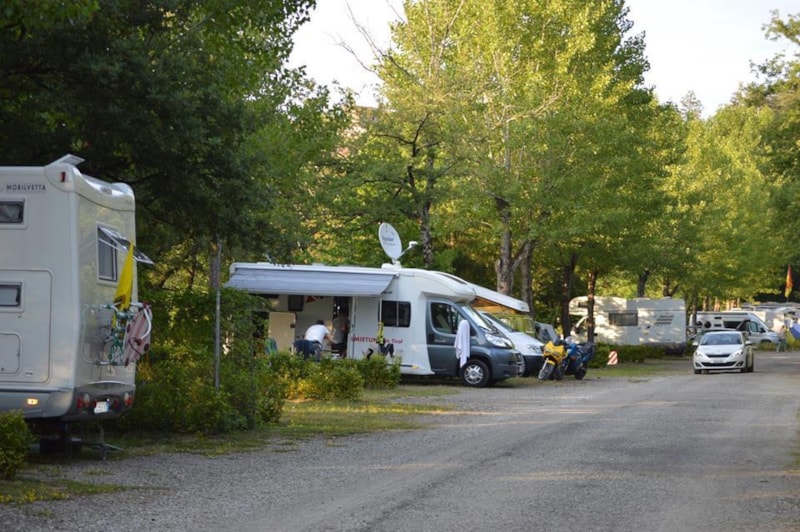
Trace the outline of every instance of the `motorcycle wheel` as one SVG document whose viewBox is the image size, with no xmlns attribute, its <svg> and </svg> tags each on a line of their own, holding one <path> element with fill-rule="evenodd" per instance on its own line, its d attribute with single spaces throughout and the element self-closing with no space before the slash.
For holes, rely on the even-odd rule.
<svg viewBox="0 0 800 532">
<path fill-rule="evenodd" d="M 553 373 L 553 378 L 558 381 L 562 380 L 562 379 L 564 375 L 564 370 L 562 365 L 558 365 L 554 368 Z"/>
<path fill-rule="evenodd" d="M 554 365 L 550 364 L 545 361 L 542 366 L 540 370 L 538 375 L 538 379 L 543 381 L 549 379 L 553 372 Z"/>
<path fill-rule="evenodd" d="M 587 370 L 587 369 L 582 363 L 576 371 L 575 370 L 575 375 L 574 375 L 576 380 L 582 380 L 586 374 Z"/>
</svg>

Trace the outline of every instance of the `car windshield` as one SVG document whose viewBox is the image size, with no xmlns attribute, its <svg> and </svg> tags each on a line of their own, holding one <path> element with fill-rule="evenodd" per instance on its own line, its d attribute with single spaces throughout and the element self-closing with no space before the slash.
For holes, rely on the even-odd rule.
<svg viewBox="0 0 800 532">
<path fill-rule="evenodd" d="M 702 338 L 701 345 L 738 345 L 742 344 L 741 335 L 732 333 L 730 334 L 707 334 Z"/>
<path fill-rule="evenodd" d="M 515 331 L 511 327 L 502 320 L 488 313 L 481 313 L 484 318 L 492 324 L 502 331 L 509 333 Z"/>
</svg>

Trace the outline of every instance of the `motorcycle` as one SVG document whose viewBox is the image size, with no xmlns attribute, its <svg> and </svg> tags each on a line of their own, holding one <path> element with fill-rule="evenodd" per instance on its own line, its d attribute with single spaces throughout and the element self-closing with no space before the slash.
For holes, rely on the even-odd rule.
<svg viewBox="0 0 800 532">
<path fill-rule="evenodd" d="M 566 352 L 567 354 L 561 362 L 560 373 L 563 375 L 573 375 L 577 381 L 584 378 L 588 369 L 589 362 L 593 357 L 595 353 L 595 344 L 591 342 L 584 342 L 582 343 L 569 343 Z"/>
<path fill-rule="evenodd" d="M 595 351 L 595 344 L 591 342 L 578 343 L 572 342 L 570 337 L 565 340 L 557 339 L 546 344 L 543 351 L 544 362 L 538 376 L 539 380 L 546 380 L 551 379 L 560 380 L 566 375 L 572 375 L 578 380 L 584 379 L 587 371 L 589 361 L 593 358 Z"/>
<path fill-rule="evenodd" d="M 543 352 L 544 360 L 538 375 L 538 379 L 543 381 L 552 378 L 560 381 L 562 377 L 562 364 L 565 359 L 567 354 L 566 343 L 563 339 L 558 338 L 547 342 L 544 347 Z"/>
</svg>

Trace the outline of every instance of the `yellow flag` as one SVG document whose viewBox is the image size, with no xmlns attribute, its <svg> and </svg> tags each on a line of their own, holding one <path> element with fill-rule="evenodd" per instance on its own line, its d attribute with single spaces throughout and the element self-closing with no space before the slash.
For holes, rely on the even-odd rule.
<svg viewBox="0 0 800 532">
<path fill-rule="evenodd" d="M 132 296 L 134 261 L 134 245 L 131 243 L 120 275 L 117 290 L 115 295 L 114 304 L 118 310 L 127 310 L 130 306 Z"/>
<path fill-rule="evenodd" d="M 788 298 L 792 291 L 793 286 L 791 265 L 789 265 L 787 271 L 786 278 L 785 293 L 785 297 Z"/>
</svg>

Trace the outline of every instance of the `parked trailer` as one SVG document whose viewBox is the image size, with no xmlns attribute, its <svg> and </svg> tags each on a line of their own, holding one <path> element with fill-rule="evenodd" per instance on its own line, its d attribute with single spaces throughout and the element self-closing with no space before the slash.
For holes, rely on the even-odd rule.
<svg viewBox="0 0 800 532">
<path fill-rule="evenodd" d="M 135 200 L 131 187 L 122 183 L 111 184 L 82 174 L 76 167 L 83 159 L 69 155 L 42 167 L 0 167 L 0 357 L 0 411 L 21 411 L 33 429 L 48 438 L 55 434 L 62 440 L 68 435 L 70 422 L 101 420 L 119 415 L 131 408 L 134 400 L 136 360 L 149 347 L 150 311 L 137 297 L 136 262 L 152 262 L 129 244 L 135 240 Z"/>
<path fill-rule="evenodd" d="M 330 330 L 335 312 L 346 312 L 350 325 L 346 346 L 346 357 L 355 358 L 383 355 L 399 362 L 403 375 L 431 376 L 460 376 L 465 385 L 481 387 L 519 374 L 521 357 L 512 344 L 483 319 L 470 304 L 477 296 L 469 283 L 455 276 L 441 272 L 402 267 L 398 264 L 386 264 L 381 268 L 316 265 L 280 265 L 268 263 L 233 263 L 226 286 L 261 295 L 269 300 L 269 343 L 282 350 L 290 350 L 295 340 L 303 337 L 304 331 L 318 320 L 323 320 Z M 471 346 L 467 363 L 461 366 L 454 347 L 458 325 L 464 319 L 471 325 Z"/>
<path fill-rule="evenodd" d="M 595 342 L 615 345 L 645 345 L 662 348 L 668 353 L 685 353 L 687 342 L 686 319 L 686 304 L 682 299 L 664 298 L 660 299 L 640 298 L 627 299 L 619 297 L 602 296 L 595 298 L 594 314 L 595 326 Z M 588 309 L 588 296 L 581 296 L 571 300 L 569 304 L 569 314 L 582 317 L 572 329 L 571 334 L 579 341 L 586 341 L 587 331 L 586 325 Z"/>
</svg>

